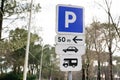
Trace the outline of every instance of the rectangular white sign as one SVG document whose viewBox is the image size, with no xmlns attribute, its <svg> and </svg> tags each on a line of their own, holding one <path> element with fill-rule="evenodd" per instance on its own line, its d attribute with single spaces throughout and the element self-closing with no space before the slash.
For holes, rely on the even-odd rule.
<svg viewBox="0 0 120 80">
<path fill-rule="evenodd" d="M 55 38 L 56 44 L 75 44 L 84 45 L 85 43 L 85 35 L 57 35 Z"/>
<path fill-rule="evenodd" d="M 63 71 L 80 71 L 82 67 L 82 63 L 81 56 L 73 55 L 60 55 L 60 70 Z"/>
<path fill-rule="evenodd" d="M 62 54 L 66 55 L 70 54 L 77 55 L 81 55 L 85 54 L 85 46 L 77 45 L 56 45 L 55 50 L 56 54 L 60 54 L 64 55 Z"/>
</svg>

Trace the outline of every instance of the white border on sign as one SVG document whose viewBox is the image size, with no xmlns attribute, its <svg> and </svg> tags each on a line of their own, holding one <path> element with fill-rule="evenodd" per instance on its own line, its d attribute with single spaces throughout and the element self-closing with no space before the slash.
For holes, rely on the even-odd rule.
<svg viewBox="0 0 120 80">
<path fill-rule="evenodd" d="M 57 5 L 56 6 L 56 33 L 59 34 L 76 34 L 81 35 L 85 34 L 85 24 L 84 19 L 85 17 L 84 12 L 85 14 L 84 10 L 85 12 L 84 7 L 72 5 L 59 4 Z M 58 16 L 59 6 L 69 7 L 78 8 L 82 8 L 83 10 L 83 33 L 79 33 L 71 32 L 58 32 Z"/>
</svg>

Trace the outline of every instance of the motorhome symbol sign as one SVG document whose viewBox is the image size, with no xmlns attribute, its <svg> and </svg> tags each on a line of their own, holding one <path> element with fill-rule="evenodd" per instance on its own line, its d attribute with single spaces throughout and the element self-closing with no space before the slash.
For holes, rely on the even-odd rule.
<svg viewBox="0 0 120 80">
<path fill-rule="evenodd" d="M 74 68 L 78 65 L 78 59 L 74 58 L 65 58 L 64 61 L 63 65 L 66 69 L 69 65 L 70 66 Z"/>
</svg>

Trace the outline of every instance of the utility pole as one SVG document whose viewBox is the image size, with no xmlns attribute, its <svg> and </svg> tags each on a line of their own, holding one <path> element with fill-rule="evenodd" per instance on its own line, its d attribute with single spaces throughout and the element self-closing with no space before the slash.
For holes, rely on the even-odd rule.
<svg viewBox="0 0 120 80">
<path fill-rule="evenodd" d="M 30 9 L 29 21 L 28 26 L 28 34 L 27 41 L 26 52 L 25 56 L 24 69 L 23 76 L 23 80 L 26 80 L 27 76 L 28 66 L 28 61 L 29 51 L 30 39 L 30 34 L 31 22 L 32 10 L 32 8 L 33 0 L 31 0 Z"/>
</svg>

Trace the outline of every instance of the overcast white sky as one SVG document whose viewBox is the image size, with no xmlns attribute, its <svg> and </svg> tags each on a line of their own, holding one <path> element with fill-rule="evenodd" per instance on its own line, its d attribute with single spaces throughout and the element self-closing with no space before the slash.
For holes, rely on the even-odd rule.
<svg viewBox="0 0 120 80">
<path fill-rule="evenodd" d="M 104 1 L 105 0 L 34 0 L 34 2 L 39 2 L 42 8 L 40 13 L 35 18 L 37 19 L 34 21 L 35 23 L 39 28 L 37 29 L 39 33 L 39 35 L 41 35 L 44 40 L 43 39 L 44 43 L 44 44 L 48 44 L 52 45 L 55 44 L 55 35 L 57 35 L 55 31 L 56 25 L 56 5 L 59 4 L 68 4 L 72 5 L 81 6 L 85 8 L 85 12 L 84 16 L 85 14 L 84 20 L 85 18 L 85 26 L 89 25 L 92 21 L 94 19 L 101 22 L 106 22 L 107 20 L 107 16 L 105 12 L 98 4 L 98 3 L 103 5 L 103 7 L 106 7 Z M 120 0 L 112 0 L 112 4 L 111 9 L 112 14 L 117 21 L 117 18 L 120 14 L 120 9 L 119 11 L 120 5 Z M 41 26 L 42 28 L 42 33 L 41 30 Z M 106 0 L 109 1 L 111 0 Z"/>
</svg>

